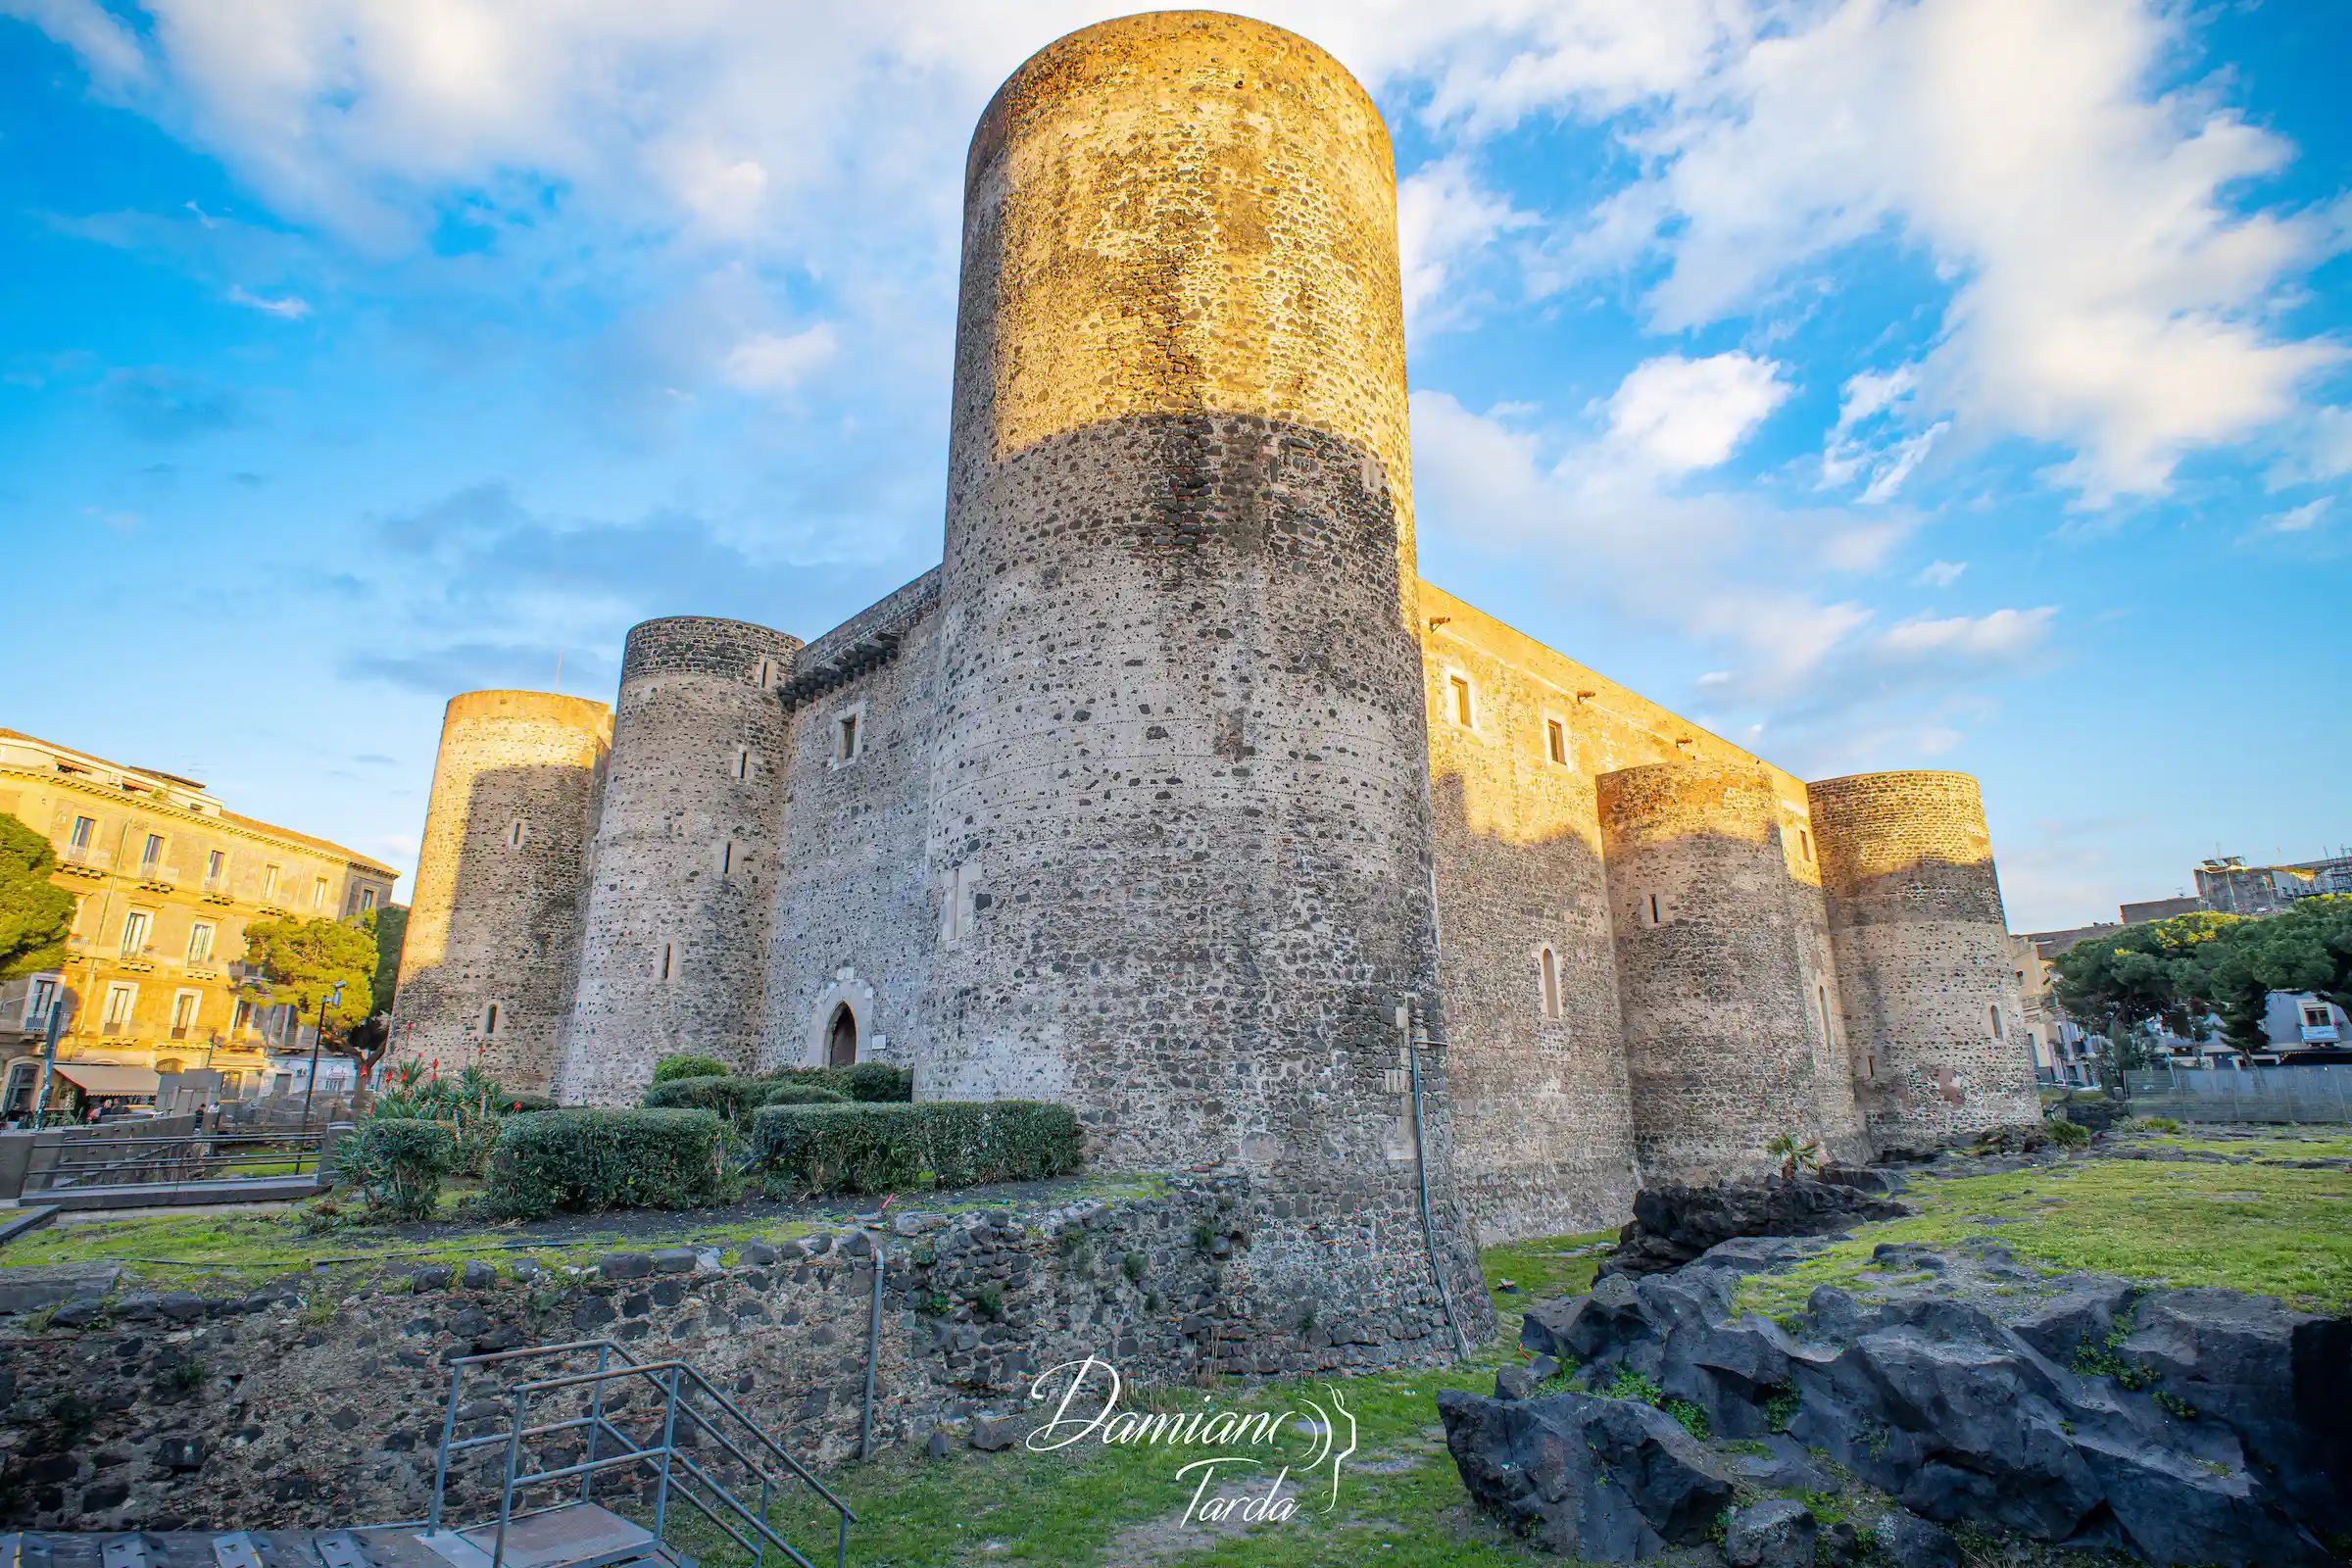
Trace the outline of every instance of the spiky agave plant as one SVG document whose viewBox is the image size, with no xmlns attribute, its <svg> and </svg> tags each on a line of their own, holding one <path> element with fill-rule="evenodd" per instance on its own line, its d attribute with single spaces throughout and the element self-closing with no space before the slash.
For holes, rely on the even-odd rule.
<svg viewBox="0 0 2352 1568">
<path fill-rule="evenodd" d="M 1781 1177 L 1785 1180 L 1794 1180 L 1800 1170 L 1818 1171 L 1821 1162 L 1819 1143 L 1799 1140 L 1793 1133 L 1782 1132 L 1767 1139 L 1764 1149 L 1767 1155 L 1779 1161 Z"/>
</svg>

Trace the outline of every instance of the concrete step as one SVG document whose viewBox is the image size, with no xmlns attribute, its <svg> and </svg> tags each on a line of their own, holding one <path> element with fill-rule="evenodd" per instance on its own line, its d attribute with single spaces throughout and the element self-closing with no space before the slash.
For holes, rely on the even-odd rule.
<svg viewBox="0 0 2352 1568">
<path fill-rule="evenodd" d="M 600 1568 L 646 1559 L 674 1560 L 653 1533 L 593 1503 L 571 1503 L 510 1520 L 500 1554 L 501 1568 Z M 493 1523 L 455 1532 L 444 1530 L 418 1539 L 454 1568 L 490 1568 L 499 1544 L 497 1526 Z"/>
</svg>

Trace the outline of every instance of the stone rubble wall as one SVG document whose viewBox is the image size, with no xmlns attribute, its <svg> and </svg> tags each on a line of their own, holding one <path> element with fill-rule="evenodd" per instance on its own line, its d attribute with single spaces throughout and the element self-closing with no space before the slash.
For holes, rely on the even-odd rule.
<svg viewBox="0 0 2352 1568">
<path fill-rule="evenodd" d="M 1824 889 L 1859 1087 L 1873 1139 L 1881 1148 L 1917 1148 L 1948 1135 L 2039 1118 L 2021 990 L 2009 959 L 2004 913 L 1978 782 L 1967 774 L 1897 771 L 1815 782 L 1809 789 L 1821 851 Z"/>
<path fill-rule="evenodd" d="M 925 859 L 926 791 L 935 723 L 939 656 L 936 572 L 808 647 L 805 664 L 882 633 L 900 637 L 895 657 L 808 701 L 796 710 L 782 779 L 787 814 L 761 1002 L 742 1014 L 738 1023 L 757 1026 L 757 1059 L 761 1070 L 824 1064 L 830 1019 L 845 1005 L 856 1021 L 858 1058 L 918 1069 L 917 1095 L 925 1093 L 923 998 L 938 938 L 943 892 L 934 886 Z M 842 720 L 855 714 L 859 753 L 846 762 L 840 756 Z"/>
<path fill-rule="evenodd" d="M 531 691 L 485 691 L 460 695 L 448 704 L 427 809 L 394 1008 L 391 1060 L 414 1060 L 451 1074 L 477 1062 L 511 1090 L 545 1094 L 554 1082 L 561 1032 L 571 1005 L 583 920 L 588 846 L 600 807 L 613 715 L 601 702 Z M 495 1031 L 483 1031 L 492 1003 L 499 1006 Z"/>
<path fill-rule="evenodd" d="M 1638 1150 L 1645 1183 L 1724 1180 L 1763 1173 L 1767 1138 L 1787 1133 L 1801 1143 L 1823 1141 L 1821 1079 L 1851 1099 L 1816 996 L 1815 951 L 1784 846 L 1773 779 L 1760 764 L 1691 760 L 1653 764 L 1601 775 L 1599 805 Z"/>
<path fill-rule="evenodd" d="M 748 1243 L 732 1267 L 687 1249 L 611 1255 L 594 1269 L 516 1273 L 484 1265 L 399 1267 L 366 1283 L 301 1277 L 249 1297 L 139 1295 L 60 1308 L 47 1325 L 19 1317 L 0 1332 L 0 1522 L 11 1528 L 102 1530 L 283 1529 L 388 1523 L 424 1517 L 454 1357 L 607 1338 L 645 1359 L 685 1358 L 805 1462 L 827 1466 L 855 1454 L 860 1429 L 875 1246 L 886 1254 L 875 1429 L 881 1445 L 973 1431 L 983 1417 L 1018 1417 L 1039 1372 L 1091 1355 L 1110 1360 L 1133 1385 L 1173 1384 L 1211 1371 L 1250 1376 L 1345 1373 L 1445 1360 L 1451 1353 L 1428 1267 L 1368 1247 L 1363 1229 L 1299 1220 L 1296 1201 L 1236 1179 L 1178 1180 L 1165 1196 L 897 1216 L 888 1232 L 822 1232 L 781 1244 Z M 461 1437 L 506 1430 L 495 1379 L 483 1375 L 462 1407 Z M 451 1516 L 467 1524 L 496 1514 L 496 1489 L 460 1473 Z M 1321 1280 L 1303 1279 L 1284 1257 L 1301 1246 L 1325 1254 Z M 629 1404 L 636 1421 L 653 1411 L 641 1395 Z"/>
<path fill-rule="evenodd" d="M 760 626 L 708 617 L 671 617 L 632 628 L 624 652 L 604 798 L 597 823 L 578 981 L 563 1042 L 555 1094 L 564 1103 L 635 1104 L 661 1055 L 692 1052 L 750 1068 L 753 1043 L 744 1023 L 760 1012 L 771 917 L 779 885 L 786 800 L 781 782 L 791 750 L 792 726 L 776 695 L 791 675 L 799 639 Z"/>
</svg>

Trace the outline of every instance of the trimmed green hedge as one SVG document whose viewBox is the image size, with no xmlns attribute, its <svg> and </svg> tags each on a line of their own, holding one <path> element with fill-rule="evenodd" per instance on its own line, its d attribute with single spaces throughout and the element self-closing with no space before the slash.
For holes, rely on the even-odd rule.
<svg viewBox="0 0 2352 1568">
<path fill-rule="evenodd" d="M 725 1163 L 725 1131 L 720 1116 L 708 1109 L 611 1109 L 560 1108 L 512 1119 L 503 1127 L 492 1158 L 483 1197 L 486 1208 L 509 1217 L 537 1218 L 558 1210 L 590 1211 L 620 1207 L 679 1208 L 725 1200 L 732 1195 Z"/>
<path fill-rule="evenodd" d="M 653 1082 L 662 1083 L 674 1079 L 729 1075 L 732 1069 L 726 1062 L 698 1054 L 682 1054 L 663 1056 L 658 1060 L 653 1073 Z"/>
<path fill-rule="evenodd" d="M 774 1194 L 879 1192 L 914 1187 L 927 1172 L 941 1188 L 1056 1177 L 1078 1168 L 1083 1158 L 1083 1133 L 1073 1113 L 1065 1106 L 1021 1101 L 766 1106 L 754 1114 L 752 1139 Z"/>
<path fill-rule="evenodd" d="M 657 1081 L 648 1087 L 641 1102 L 645 1108 L 703 1109 L 714 1111 L 732 1122 L 742 1122 L 777 1087 L 773 1081 L 760 1078 L 728 1075 L 708 1075 Z"/>
<path fill-rule="evenodd" d="M 852 1102 L 878 1103 L 912 1102 L 913 1071 L 876 1062 L 861 1062 L 840 1067 L 788 1068 L 772 1075 L 775 1082 L 825 1088 Z"/>
<path fill-rule="evenodd" d="M 847 1097 L 830 1089 L 808 1084 L 786 1083 L 770 1087 L 763 1103 L 770 1105 L 791 1105 L 835 1104 L 847 1102 Z"/>
</svg>

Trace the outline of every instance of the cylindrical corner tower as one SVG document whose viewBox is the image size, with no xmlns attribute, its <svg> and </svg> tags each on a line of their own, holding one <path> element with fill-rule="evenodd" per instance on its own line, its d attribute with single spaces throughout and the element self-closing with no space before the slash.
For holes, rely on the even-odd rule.
<svg viewBox="0 0 2352 1568">
<path fill-rule="evenodd" d="M 767 628 L 714 617 L 669 617 L 636 625 L 625 644 L 604 801 L 598 820 L 577 984 L 556 1081 L 556 1096 L 564 1103 L 633 1104 L 662 1054 L 688 1052 L 750 1067 L 756 1043 L 781 836 L 791 725 L 778 694 L 790 677 L 799 639 Z"/>
<path fill-rule="evenodd" d="M 1959 773 L 1919 771 L 1860 775 L 1813 783 L 1809 795 L 1853 1058 L 1873 1139 L 1883 1147 L 1918 1146 L 1947 1134 L 2037 1118 L 2032 1053 L 2022 1028 L 2022 999 L 2007 957 L 2005 921 L 1978 782 Z"/>
<path fill-rule="evenodd" d="M 1375 105 L 1341 66 L 1304 39 L 1249 19 L 1193 11 L 1132 17 L 1082 29 L 1040 52 L 1002 87 L 979 122 L 968 165 L 944 582 L 940 727 L 932 773 L 929 851 L 943 906 L 920 1093 L 945 1098 L 1031 1096 L 1076 1106 L 1100 1164 L 1163 1169 L 1228 1164 L 1304 1198 L 1295 1212 L 1344 1219 L 1409 1277 L 1414 1164 L 1396 1013 L 1409 994 L 1436 1015 L 1426 742 L 1418 644 L 1404 606 L 1413 585 L 1405 383 L 1392 148 Z M 1430 1053 L 1422 1106 L 1443 1225 L 1450 1214 L 1443 1073 Z"/>
<path fill-rule="evenodd" d="M 612 710 L 592 701 L 531 691 L 482 691 L 456 696 L 446 708 L 397 990 L 392 1054 L 453 1073 L 477 1063 L 511 1090 L 543 1094 L 550 1088 L 578 956 L 587 856 L 612 730 Z"/>
<path fill-rule="evenodd" d="M 1850 1121 L 1825 1116 L 1822 1081 L 1838 1077 L 1828 1010 L 1834 1004 L 1802 916 L 1811 888 L 1791 878 L 1772 777 L 1757 763 L 1692 760 L 1654 764 L 1604 774 L 1596 782 L 1639 1161 L 1645 1181 L 1701 1182 L 1760 1172 L 1769 1163 L 1764 1144 L 1776 1134 L 1851 1146 Z"/>
</svg>

